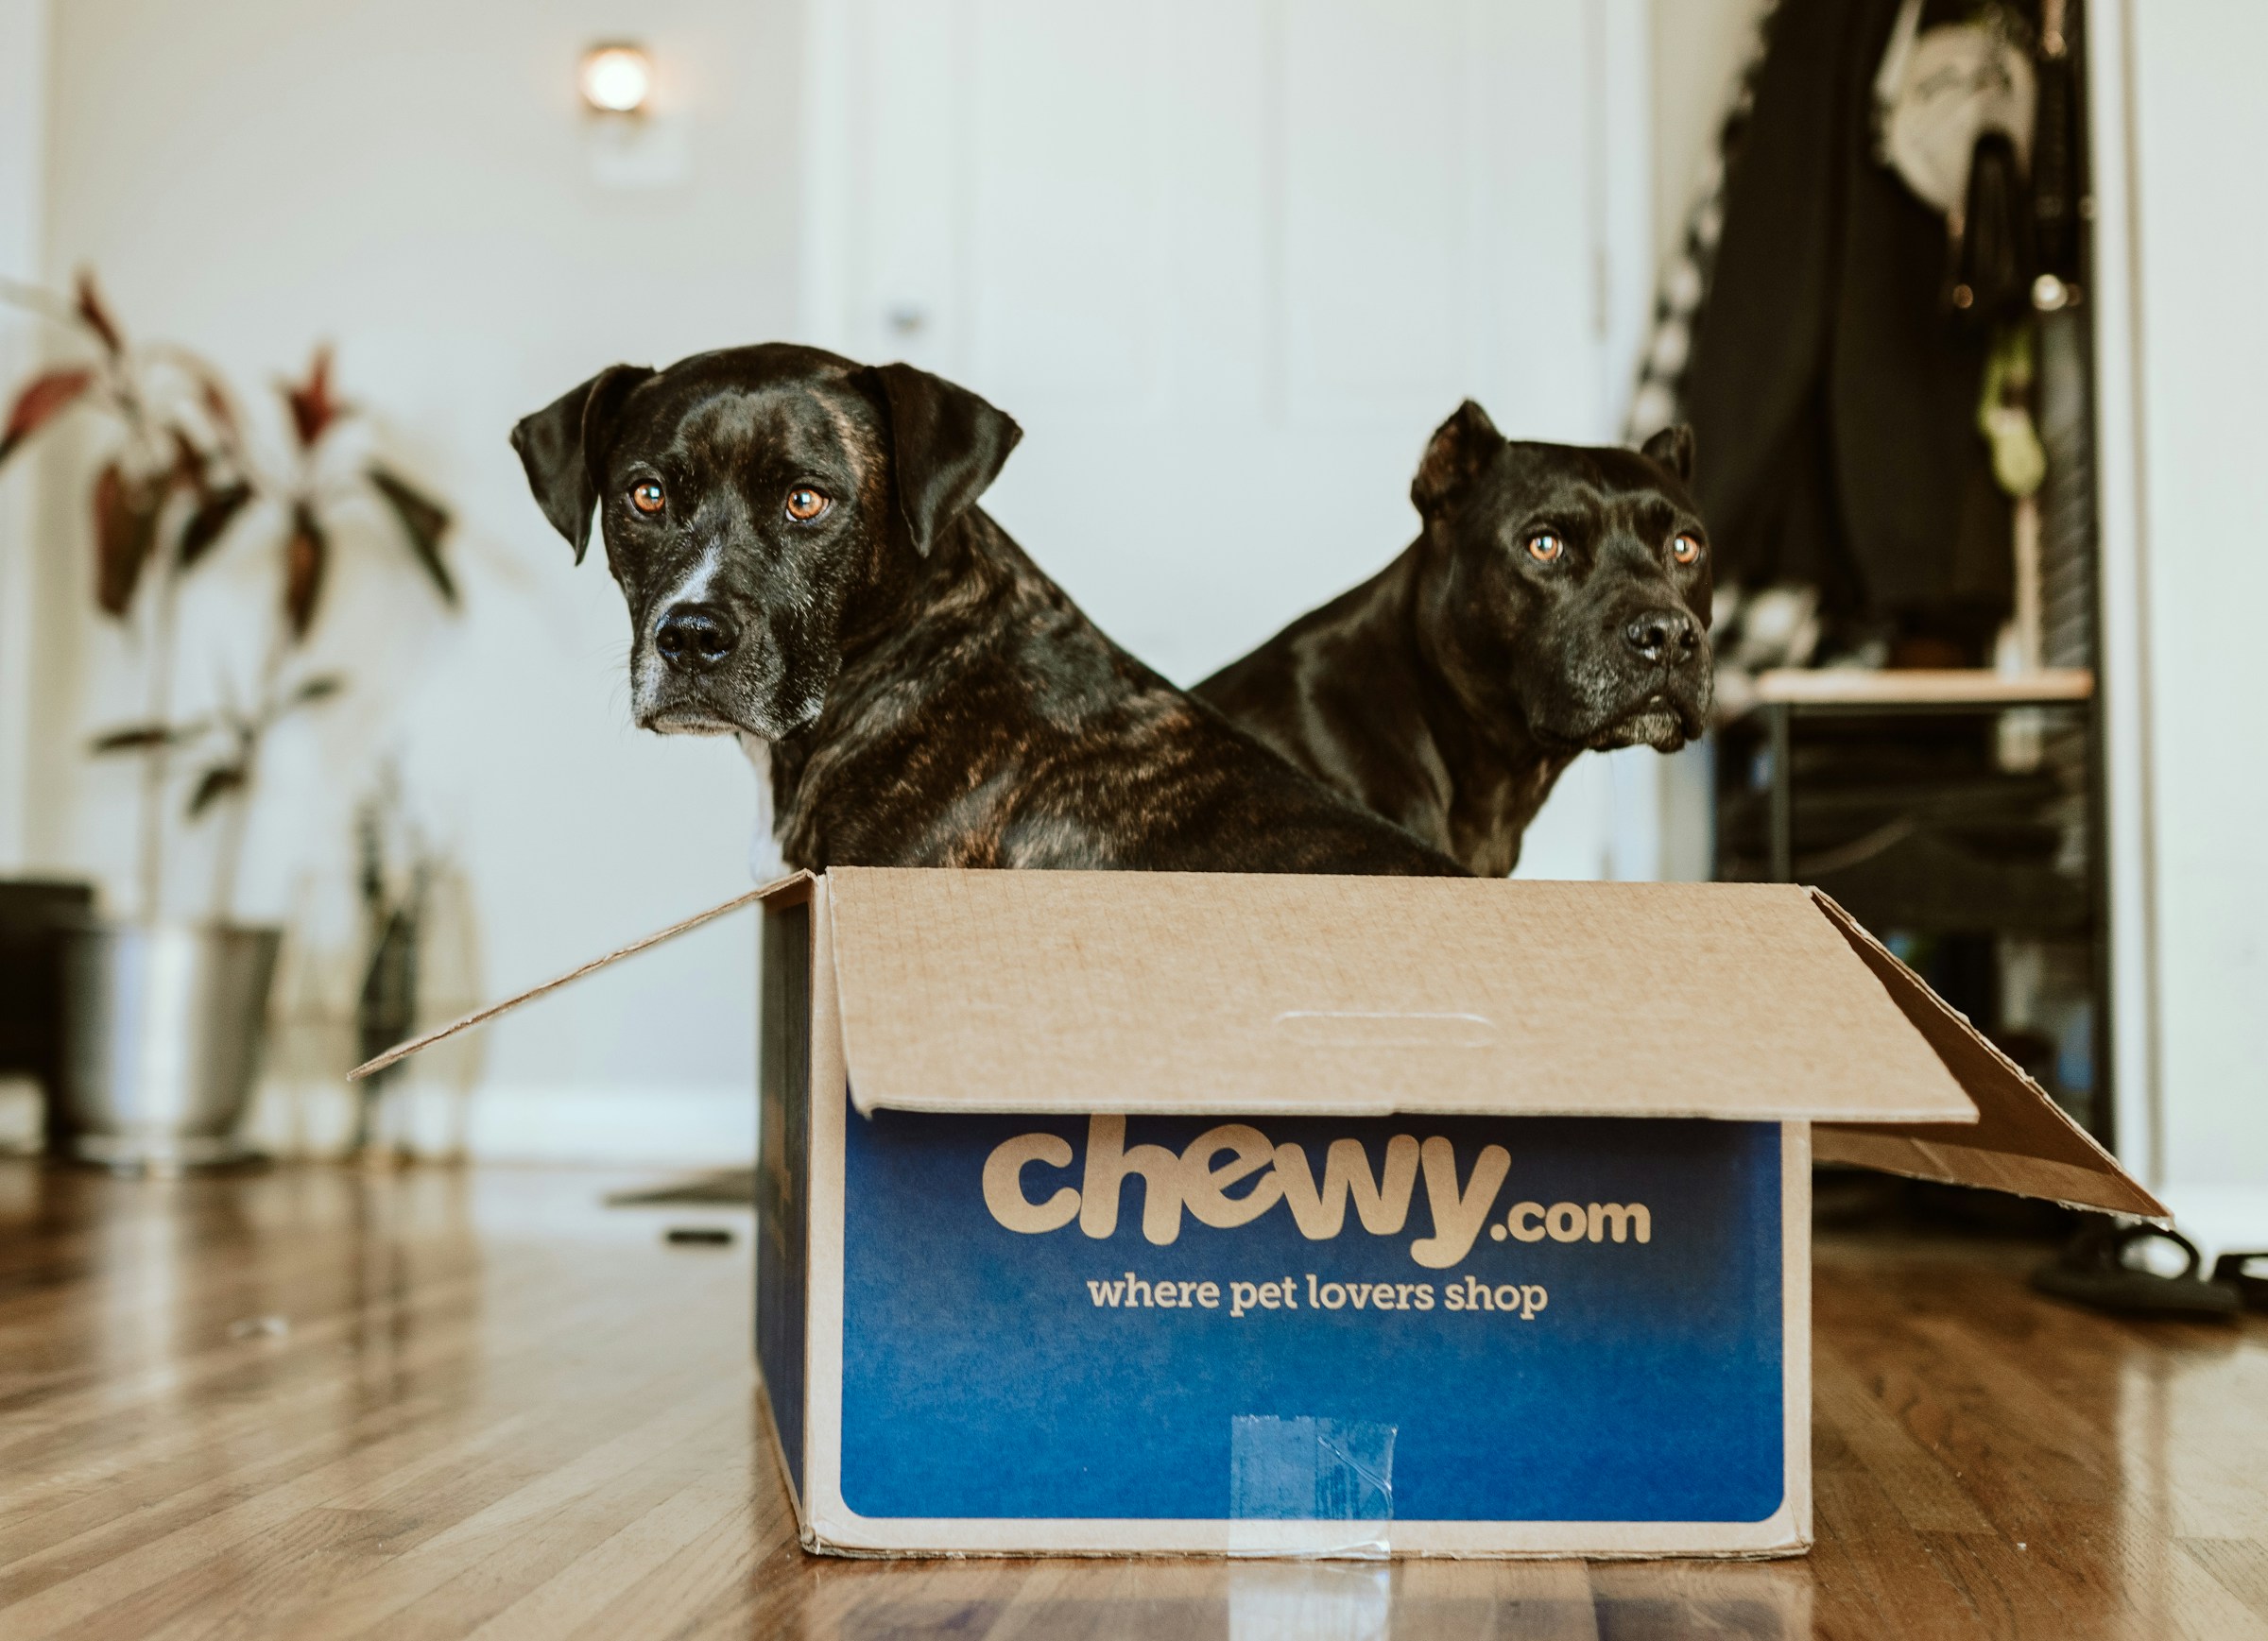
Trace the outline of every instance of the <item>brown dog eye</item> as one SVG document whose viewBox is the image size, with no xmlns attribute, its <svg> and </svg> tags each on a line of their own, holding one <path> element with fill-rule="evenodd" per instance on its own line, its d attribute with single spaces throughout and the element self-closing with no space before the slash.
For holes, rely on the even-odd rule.
<svg viewBox="0 0 2268 1641">
<path fill-rule="evenodd" d="M 831 499 L 824 493 L 810 486 L 798 486 L 788 493 L 785 505 L 789 517 L 799 521 L 810 521 L 825 511 L 831 504 Z"/>
<path fill-rule="evenodd" d="M 630 504 L 639 513 L 650 516 L 660 513 L 665 505 L 664 492 L 659 483 L 648 480 L 634 485 L 629 493 Z"/>
<path fill-rule="evenodd" d="M 1529 555 L 1539 563 L 1551 563 L 1559 559 L 1565 552 L 1565 543 L 1557 534 L 1546 531 L 1535 534 L 1529 538 L 1526 544 Z"/>
<path fill-rule="evenodd" d="M 1702 547 L 1698 538 L 1690 533 L 1680 533 L 1672 543 L 1672 556 L 1678 565 L 1692 565 L 1701 556 Z"/>
</svg>

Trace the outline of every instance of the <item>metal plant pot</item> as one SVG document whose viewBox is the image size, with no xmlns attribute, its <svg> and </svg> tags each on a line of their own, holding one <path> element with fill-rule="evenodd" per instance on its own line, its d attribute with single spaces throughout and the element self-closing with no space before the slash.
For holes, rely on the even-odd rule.
<svg viewBox="0 0 2268 1641">
<path fill-rule="evenodd" d="M 73 1155 L 114 1168 L 174 1169 L 238 1161 L 251 1154 L 234 1136 L 252 1095 L 264 1051 L 268 1000 L 282 931 L 215 925 L 86 923 L 61 934 L 62 1044 L 59 1109 Z"/>
</svg>

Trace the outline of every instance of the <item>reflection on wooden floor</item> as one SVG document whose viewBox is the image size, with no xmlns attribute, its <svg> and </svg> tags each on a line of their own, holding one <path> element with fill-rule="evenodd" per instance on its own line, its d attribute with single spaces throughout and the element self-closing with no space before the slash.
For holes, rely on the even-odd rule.
<svg viewBox="0 0 2268 1641">
<path fill-rule="evenodd" d="M 617 1177 L 497 1171 L 369 1178 L 325 1169 L 187 1183 L 132 1182 L 0 1162 L 0 1634 L 9 1641 L 215 1636 L 801 1636 L 835 1638 L 1327 1638 L 1961 1636 L 2268 1638 L 2268 1325 L 2123 1325 L 2053 1307 L 2019 1285 L 2032 1248 L 1841 1236 L 1822 1241 L 1816 1284 L 1818 1549 L 1806 1561 L 1745 1564 L 857 1563 L 806 1559 L 754 1421 L 747 1239 L 727 1250 L 662 1245 L 662 1226 L 720 1210 L 601 1208 Z"/>
</svg>

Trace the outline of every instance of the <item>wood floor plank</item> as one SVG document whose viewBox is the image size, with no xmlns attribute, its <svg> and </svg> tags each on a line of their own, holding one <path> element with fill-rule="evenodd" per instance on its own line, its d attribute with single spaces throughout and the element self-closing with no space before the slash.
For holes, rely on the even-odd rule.
<svg viewBox="0 0 2268 1641">
<path fill-rule="evenodd" d="M 228 1179 L 140 1182 L 0 1162 L 0 1636 L 9 1641 L 274 1641 L 281 1637 L 509 1641 L 858 1641 L 1428 1636 L 1442 1641 L 2013 1637 L 2065 1641 L 2268 1635 L 2268 1322 L 2218 1329 L 2113 1322 L 2053 1304 L 2021 1284 L 2036 1248 L 1856 1233 L 1820 1239 L 1814 1330 L 1816 1549 L 1790 1562 L 1301 1564 L 1074 1561 L 859 1562 L 805 1556 L 763 1427 L 749 1350 L 750 1251 L 667 1248 L 659 1213 L 601 1207 L 607 1179 L 563 1172 L 434 1171 L 387 1178 L 318 1168 Z"/>
</svg>

